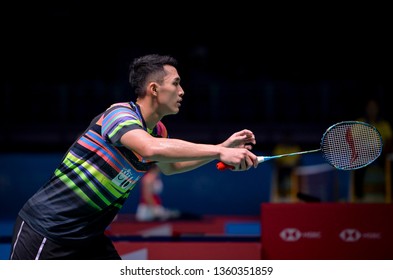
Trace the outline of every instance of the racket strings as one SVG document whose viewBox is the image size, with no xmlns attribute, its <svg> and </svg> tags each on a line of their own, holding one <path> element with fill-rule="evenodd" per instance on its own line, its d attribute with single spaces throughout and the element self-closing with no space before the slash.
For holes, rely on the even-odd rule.
<svg viewBox="0 0 393 280">
<path fill-rule="evenodd" d="M 330 164 L 339 169 L 346 170 L 350 170 L 360 168 L 366 166 L 379 157 L 382 151 L 382 141 L 379 132 L 372 126 L 358 122 L 346 122 L 334 126 L 327 130 L 321 142 L 321 149 L 325 158 Z"/>
</svg>

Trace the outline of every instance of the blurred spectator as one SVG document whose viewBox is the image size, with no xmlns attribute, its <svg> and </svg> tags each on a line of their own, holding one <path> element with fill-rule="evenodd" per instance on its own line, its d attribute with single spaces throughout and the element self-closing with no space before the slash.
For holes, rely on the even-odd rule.
<svg viewBox="0 0 393 280">
<path fill-rule="evenodd" d="M 384 171 L 386 157 L 392 150 L 392 128 L 390 122 L 385 119 L 381 114 L 379 104 L 376 99 L 371 98 L 367 100 L 365 108 L 365 116 L 359 118 L 358 121 L 366 122 L 372 125 L 380 132 L 383 142 L 383 148 L 381 156 L 377 160 L 367 167 L 358 169 L 354 171 L 354 193 L 356 201 L 361 201 L 364 199 L 365 191 L 365 180 L 366 172 L 372 168 L 379 168 Z"/>
<path fill-rule="evenodd" d="M 155 164 L 146 174 L 140 181 L 141 193 L 140 200 L 137 208 L 136 215 L 136 219 L 139 221 L 160 221 L 171 219 L 175 219 L 180 217 L 180 211 L 166 208 L 163 206 L 161 197 L 160 196 L 162 192 L 164 187 L 163 182 L 161 178 L 160 170 Z"/>
<path fill-rule="evenodd" d="M 278 196 L 282 198 L 290 195 L 291 181 L 291 176 L 292 170 L 299 164 L 300 155 L 296 155 L 292 156 L 289 156 L 278 158 L 274 160 L 274 164 L 276 175 L 277 188 L 277 192 Z M 294 143 L 289 132 L 284 137 L 284 139 L 273 148 L 273 154 L 278 155 L 292 153 L 302 151 L 299 145 Z"/>
</svg>

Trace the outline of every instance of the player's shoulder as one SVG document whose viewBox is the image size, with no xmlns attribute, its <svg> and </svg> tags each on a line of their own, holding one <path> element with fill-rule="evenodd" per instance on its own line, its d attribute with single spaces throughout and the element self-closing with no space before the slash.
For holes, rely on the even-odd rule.
<svg viewBox="0 0 393 280">
<path fill-rule="evenodd" d="M 111 104 L 108 108 L 109 109 L 116 107 L 122 107 L 131 108 L 131 104 L 128 102 L 119 102 Z"/>
<path fill-rule="evenodd" d="M 105 111 L 105 116 L 106 116 L 115 111 L 118 112 L 122 112 L 122 114 L 126 113 L 127 114 L 133 114 L 133 112 L 136 113 L 136 110 L 130 103 L 126 102 L 117 102 L 119 103 L 114 103 L 109 106 Z"/>
</svg>

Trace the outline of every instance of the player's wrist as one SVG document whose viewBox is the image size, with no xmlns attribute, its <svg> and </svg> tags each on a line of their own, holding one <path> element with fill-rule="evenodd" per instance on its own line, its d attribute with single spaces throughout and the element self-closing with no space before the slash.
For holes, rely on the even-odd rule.
<svg viewBox="0 0 393 280">
<path fill-rule="evenodd" d="M 219 160 L 221 160 L 223 153 L 223 149 L 224 147 L 220 144 L 219 144 L 215 145 L 215 146 L 217 150 L 216 149 L 216 154 L 214 158 L 214 159 Z"/>
</svg>

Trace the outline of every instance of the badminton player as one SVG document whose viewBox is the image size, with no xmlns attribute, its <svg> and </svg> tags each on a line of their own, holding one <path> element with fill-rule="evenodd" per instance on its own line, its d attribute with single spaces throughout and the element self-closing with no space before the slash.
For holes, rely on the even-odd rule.
<svg viewBox="0 0 393 280">
<path fill-rule="evenodd" d="M 121 259 L 110 239 L 104 233 L 132 191 L 137 182 L 153 165 L 157 165 L 164 174 L 168 175 L 190 171 L 216 159 L 234 167 L 234 171 L 245 171 L 258 165 L 257 157 L 251 151 L 251 144 L 256 144 L 254 134 L 246 129 L 234 133 L 225 142 L 218 144 L 199 144 L 177 139 L 168 138 L 167 130 L 161 120 L 165 116 L 178 113 L 184 96 L 184 91 L 180 84 L 180 77 L 177 71 L 177 61 L 172 57 L 154 54 L 136 58 L 130 66 L 129 81 L 136 95 L 135 101 L 113 104 L 101 114 L 95 117 L 84 132 L 71 146 L 50 178 L 23 206 L 18 215 L 13 234 L 10 259 L 71 259 L 75 260 L 86 259 Z"/>
</svg>

